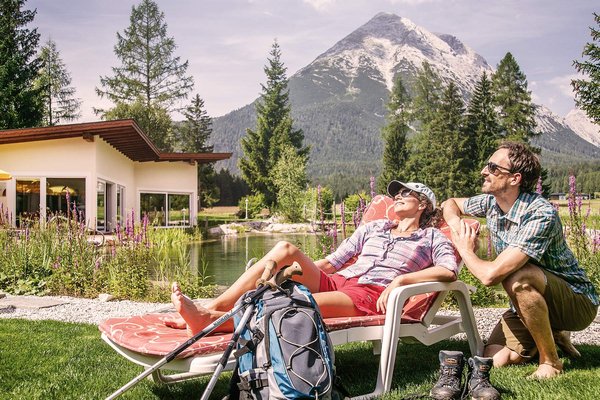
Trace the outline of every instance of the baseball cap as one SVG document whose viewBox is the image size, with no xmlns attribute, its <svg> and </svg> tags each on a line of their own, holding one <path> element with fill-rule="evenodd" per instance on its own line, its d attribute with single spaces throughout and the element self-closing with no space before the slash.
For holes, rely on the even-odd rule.
<svg viewBox="0 0 600 400">
<path fill-rule="evenodd" d="M 387 192 L 391 197 L 395 197 L 395 196 L 401 189 L 403 187 L 410 189 L 418 193 L 424 194 L 429 200 L 432 204 L 434 209 L 436 206 L 436 199 L 435 195 L 431 189 L 422 183 L 414 182 L 404 183 L 396 180 L 392 180 L 388 185 Z"/>
</svg>

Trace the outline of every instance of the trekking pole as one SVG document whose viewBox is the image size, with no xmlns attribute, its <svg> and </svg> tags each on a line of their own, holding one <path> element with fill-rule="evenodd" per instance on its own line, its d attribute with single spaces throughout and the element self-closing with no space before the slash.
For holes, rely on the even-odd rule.
<svg viewBox="0 0 600 400">
<path fill-rule="evenodd" d="M 266 291 L 273 287 L 276 283 L 269 282 L 268 279 L 272 276 L 272 272 L 276 267 L 276 263 L 270 259 L 265 266 L 265 270 L 257 283 L 262 283 L 258 289 L 249 297 L 225 314 L 220 317 L 201 331 L 197 333 L 172 351 L 132 380 L 105 399 L 108 400 L 113 400 L 137 384 L 145 378 L 157 370 L 177 357 L 182 352 L 197 341 L 210 333 L 226 321 L 232 317 L 243 308 L 248 306 L 254 299 L 260 296 Z M 285 274 L 291 276 L 292 270 Z M 300 266 L 297 267 L 301 270 Z"/>
<path fill-rule="evenodd" d="M 221 373 L 226 366 L 230 356 L 246 324 L 251 317 L 255 307 L 256 301 L 258 297 L 254 295 L 249 296 L 251 300 L 243 299 L 248 305 L 233 334 L 213 374 L 202 395 L 201 400 L 208 400 L 211 393 L 214 388 Z M 274 278 L 272 283 L 267 281 L 264 276 L 256 281 L 257 291 L 262 287 L 268 287 L 273 290 L 281 285 L 285 281 L 289 279 L 294 275 L 302 275 L 302 269 L 298 263 L 294 262 L 292 265 L 283 267 Z M 265 292 L 261 290 L 261 296 Z"/>
</svg>

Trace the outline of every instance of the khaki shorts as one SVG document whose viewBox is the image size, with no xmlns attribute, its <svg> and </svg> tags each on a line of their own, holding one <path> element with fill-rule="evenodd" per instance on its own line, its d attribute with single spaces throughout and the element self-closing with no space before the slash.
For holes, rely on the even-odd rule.
<svg viewBox="0 0 600 400">
<path fill-rule="evenodd" d="M 544 295 L 548 308 L 552 331 L 578 331 L 587 328 L 597 315 L 597 306 L 593 305 L 590 299 L 583 294 L 575 293 L 565 281 L 552 273 L 542 269 L 546 277 L 546 289 Z M 486 345 L 502 345 L 517 353 L 522 357 L 527 358 L 534 356 L 537 352 L 535 343 L 530 333 L 516 312 L 509 309 L 504 314 L 490 335 Z"/>
</svg>

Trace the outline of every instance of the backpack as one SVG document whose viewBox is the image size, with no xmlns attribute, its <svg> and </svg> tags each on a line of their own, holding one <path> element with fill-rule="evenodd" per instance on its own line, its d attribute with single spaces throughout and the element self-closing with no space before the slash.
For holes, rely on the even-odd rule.
<svg viewBox="0 0 600 400">
<path fill-rule="evenodd" d="M 335 376 L 333 347 L 316 303 L 309 289 L 296 282 L 287 279 L 281 286 L 282 290 L 267 291 L 256 303 L 253 313 L 242 332 L 236 350 L 237 365 L 231 381 L 229 399 L 332 399 Z M 240 319 L 239 312 L 234 318 L 234 322 L 237 327 Z M 238 302 L 244 300 L 244 295 Z"/>
</svg>

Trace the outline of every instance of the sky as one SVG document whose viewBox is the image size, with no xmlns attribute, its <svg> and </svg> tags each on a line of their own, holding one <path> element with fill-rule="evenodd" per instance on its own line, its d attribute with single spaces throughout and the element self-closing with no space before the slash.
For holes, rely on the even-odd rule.
<svg viewBox="0 0 600 400">
<path fill-rule="evenodd" d="M 408 19 L 431 32 L 452 34 L 483 57 L 494 68 L 509 50 L 527 77 L 534 102 L 544 105 L 562 117 L 575 106 L 569 80 L 577 76 L 572 64 L 574 59 L 580 59 L 584 45 L 591 41 L 589 26 L 594 26 L 593 12 L 600 12 L 597 0 L 259 0 L 155 0 L 165 17 L 168 36 L 173 37 L 177 46 L 175 55 L 189 61 L 188 75 L 193 76 L 195 84 L 193 94 L 199 93 L 210 116 L 217 117 L 249 104 L 261 94 L 261 84 L 266 81 L 263 69 L 273 42 L 276 38 L 282 50 L 282 60 L 289 76 L 310 63 L 336 43 L 380 12 L 389 12 Z M 38 9 L 31 27 L 37 27 L 41 36 L 40 45 L 50 38 L 55 42 L 71 76 L 76 95 L 83 100 L 80 122 L 98 120 L 91 108 L 111 106 L 106 100 L 100 100 L 94 91 L 100 84 L 100 76 L 112 76 L 111 68 L 121 65 L 113 51 L 118 31 L 122 33 L 128 27 L 132 7 L 142 0 L 27 0 L 24 9 Z"/>
</svg>

